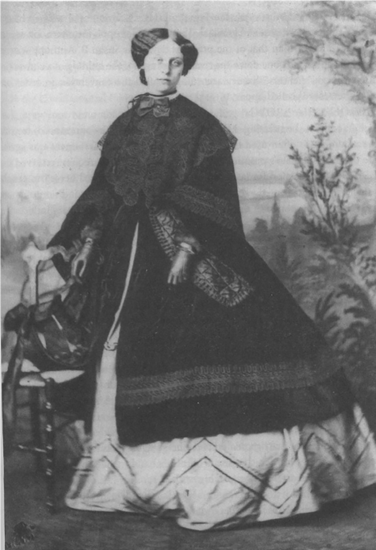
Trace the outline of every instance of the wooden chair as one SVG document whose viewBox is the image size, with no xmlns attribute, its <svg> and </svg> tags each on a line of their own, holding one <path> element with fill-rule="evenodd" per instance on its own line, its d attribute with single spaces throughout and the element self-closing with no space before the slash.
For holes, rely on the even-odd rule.
<svg viewBox="0 0 376 550">
<path fill-rule="evenodd" d="M 25 322 L 18 330 L 16 343 L 9 362 L 2 366 L 2 374 L 4 378 L 3 406 L 4 426 L 4 447 L 9 451 L 13 450 L 30 452 L 35 455 L 38 470 L 44 469 L 46 478 L 47 490 L 46 504 L 51 513 L 56 511 L 55 477 L 56 471 L 56 433 L 81 416 L 76 411 L 71 410 L 57 411 L 57 399 L 60 391 L 82 380 L 84 370 L 46 370 L 40 371 L 37 365 L 24 357 L 24 351 Z M 30 286 L 29 309 L 38 304 L 38 269 L 40 262 L 50 259 L 56 254 L 61 254 L 68 259 L 73 252 L 68 252 L 62 247 L 54 247 L 44 250 L 40 250 L 31 242 L 22 255 L 28 266 L 28 274 Z M 31 441 L 21 442 L 16 441 L 18 407 L 17 402 L 17 394 L 20 390 L 27 390 L 30 416 L 31 432 Z M 57 427 L 55 416 L 57 412 L 62 420 Z"/>
</svg>

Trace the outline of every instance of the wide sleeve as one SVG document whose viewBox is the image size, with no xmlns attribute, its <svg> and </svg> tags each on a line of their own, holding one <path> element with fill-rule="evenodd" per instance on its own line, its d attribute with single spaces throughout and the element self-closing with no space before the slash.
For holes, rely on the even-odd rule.
<svg viewBox="0 0 376 550">
<path fill-rule="evenodd" d="M 189 167 L 183 180 L 179 179 L 169 196 L 170 200 L 188 211 L 201 216 L 213 222 L 219 226 L 224 227 L 244 238 L 244 234 L 242 225 L 237 185 L 232 156 L 232 148 L 227 136 L 219 122 L 214 117 L 210 117 L 202 127 L 195 145 L 190 147 L 191 151 L 190 161 L 186 163 Z M 184 158 L 182 158 L 180 164 L 184 165 Z"/>
<path fill-rule="evenodd" d="M 70 249 L 75 241 L 79 241 L 84 242 L 86 238 L 90 237 L 94 240 L 96 249 L 99 254 L 105 240 L 113 219 L 121 201 L 120 197 L 115 194 L 112 186 L 107 183 L 105 176 L 105 172 L 108 162 L 106 158 L 102 156 L 99 161 L 93 176 L 91 184 L 82 194 L 74 205 L 69 211 L 60 229 L 47 246 L 63 245 L 66 249 Z M 70 273 L 70 267 L 59 256 L 54 259 L 55 266 L 63 277 L 67 279 Z"/>
<path fill-rule="evenodd" d="M 188 234 L 193 235 L 204 249 L 218 257 L 238 271 L 244 272 L 243 262 L 238 260 L 244 255 L 244 247 L 246 243 L 242 223 L 235 171 L 230 147 L 227 143 L 211 151 L 194 166 L 182 184 L 176 187 L 173 192 L 168 194 L 168 201 Z"/>
</svg>

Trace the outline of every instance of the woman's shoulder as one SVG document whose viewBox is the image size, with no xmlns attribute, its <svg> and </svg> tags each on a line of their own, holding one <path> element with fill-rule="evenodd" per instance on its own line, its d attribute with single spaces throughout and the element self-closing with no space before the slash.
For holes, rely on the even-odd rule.
<svg viewBox="0 0 376 550">
<path fill-rule="evenodd" d="M 184 96 L 178 96 L 176 103 L 180 114 L 184 117 L 188 116 L 195 120 L 197 124 L 202 128 L 203 134 L 212 139 L 223 142 L 229 145 L 231 152 L 233 151 L 237 143 L 237 139 L 227 127 L 218 119 L 208 111 L 194 102 Z"/>
<path fill-rule="evenodd" d="M 111 123 L 106 132 L 105 132 L 97 143 L 98 147 L 102 150 L 106 142 L 111 141 L 117 136 L 121 134 L 124 129 L 128 126 L 132 116 L 132 105 L 126 111 L 122 113 Z"/>
<path fill-rule="evenodd" d="M 202 107 L 185 96 L 179 95 L 176 102 L 177 111 L 184 115 L 193 117 L 194 118 L 201 122 L 202 125 L 213 124 L 215 125 L 219 124 L 220 126 L 220 121 L 213 115 L 208 111 Z"/>
<path fill-rule="evenodd" d="M 131 105 L 127 110 L 122 113 L 112 122 L 111 126 L 118 125 L 127 125 L 129 122 L 131 118 L 133 109 Z"/>
</svg>

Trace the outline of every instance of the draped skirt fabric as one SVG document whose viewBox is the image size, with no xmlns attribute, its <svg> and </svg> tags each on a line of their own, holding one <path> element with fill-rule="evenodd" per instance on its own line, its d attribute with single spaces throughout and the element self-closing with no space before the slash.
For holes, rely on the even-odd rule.
<svg viewBox="0 0 376 550">
<path fill-rule="evenodd" d="M 317 424 L 310 424 L 285 430 L 258 434 L 175 439 L 169 442 L 158 442 L 132 447 L 119 445 L 114 429 L 116 423 L 109 407 L 113 386 L 99 392 L 106 403 L 97 416 L 97 438 L 88 445 L 77 468 L 65 502 L 71 508 L 92 511 L 119 511 L 174 518 L 181 527 L 196 530 L 222 529 L 250 524 L 255 522 L 280 519 L 299 514 L 317 511 L 324 503 L 348 497 L 355 491 L 376 482 L 376 445 L 360 407 L 356 404 L 353 410 Z M 113 370 L 106 377 L 108 382 L 114 382 Z"/>
<path fill-rule="evenodd" d="M 96 398 L 91 438 L 78 465 L 70 488 L 66 496 L 67 505 L 75 509 L 98 511 L 120 511 L 174 517 L 180 526 L 196 530 L 221 529 L 261 521 L 272 520 L 317 510 L 326 502 L 348 497 L 356 490 L 376 482 L 376 446 L 364 415 L 357 404 L 334 416 L 316 423 L 301 423 L 288 428 L 260 433 L 175 438 L 169 441 L 158 441 L 132 446 L 119 444 L 116 418 L 117 366 L 117 349 L 122 330 L 122 308 L 128 292 L 137 248 L 139 225 L 136 225 L 125 286 L 121 301 L 98 364 Z"/>
</svg>

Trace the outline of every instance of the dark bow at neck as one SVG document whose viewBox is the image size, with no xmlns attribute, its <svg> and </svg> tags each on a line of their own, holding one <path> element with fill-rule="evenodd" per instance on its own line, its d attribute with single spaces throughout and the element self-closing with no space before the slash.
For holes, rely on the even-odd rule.
<svg viewBox="0 0 376 550">
<path fill-rule="evenodd" d="M 152 111 L 155 117 L 164 117 L 169 116 L 170 110 L 170 101 L 168 96 L 154 96 L 146 94 L 147 95 L 136 96 L 132 102 L 136 109 L 137 114 L 141 117 Z"/>
</svg>

